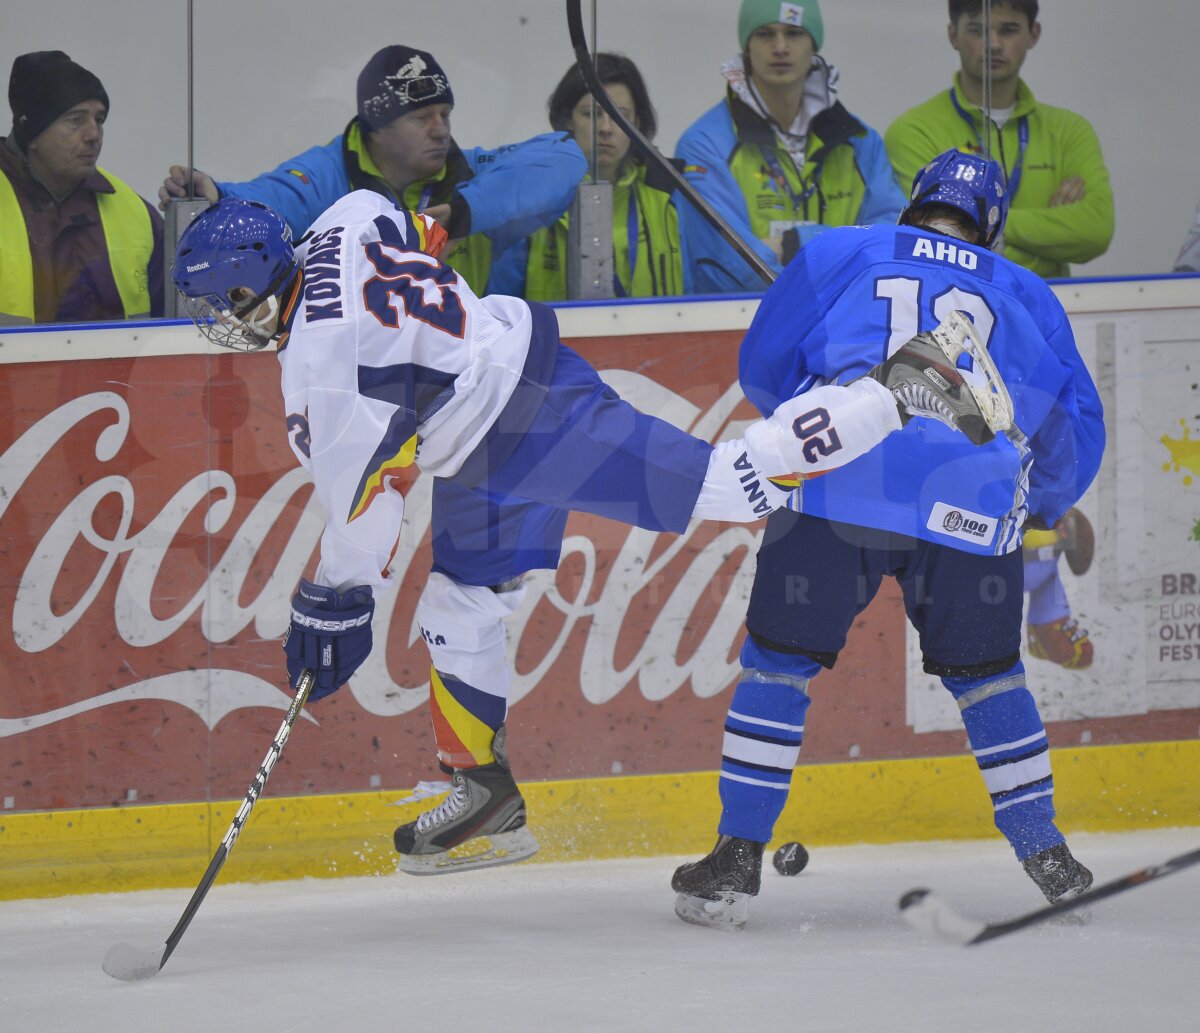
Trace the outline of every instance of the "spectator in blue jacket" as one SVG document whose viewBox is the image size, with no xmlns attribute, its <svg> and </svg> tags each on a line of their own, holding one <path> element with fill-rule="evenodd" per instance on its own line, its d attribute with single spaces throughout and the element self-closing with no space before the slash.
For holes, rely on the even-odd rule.
<svg viewBox="0 0 1200 1033">
<path fill-rule="evenodd" d="M 358 188 L 381 193 L 401 207 L 425 212 L 445 226 L 453 245 L 443 257 L 479 294 L 485 290 L 492 258 L 511 244 L 554 222 L 570 201 L 587 168 L 583 154 L 566 133 L 550 133 L 498 149 L 460 148 L 451 136 L 450 119 L 455 97 L 444 71 L 431 53 L 395 44 L 379 50 L 358 75 L 357 112 L 342 134 L 326 145 L 314 147 L 245 183 L 218 181 L 194 169 L 194 193 L 213 202 L 225 195 L 264 202 L 284 217 L 297 237 L 338 198 Z M 173 165 L 159 193 L 161 202 L 187 195 L 187 168 Z"/>
<path fill-rule="evenodd" d="M 821 54 L 824 30 L 818 0 L 743 0 L 737 25 L 741 52 L 721 66 L 727 84 L 726 97 L 685 131 L 676 148 L 689 181 L 777 275 L 804 243 L 829 226 L 895 223 L 904 203 L 880 135 L 849 113 L 837 99 L 838 71 Z M 682 206 L 681 215 L 691 263 L 693 290 L 704 293 L 764 290 L 762 279 L 691 206 Z"/>
</svg>

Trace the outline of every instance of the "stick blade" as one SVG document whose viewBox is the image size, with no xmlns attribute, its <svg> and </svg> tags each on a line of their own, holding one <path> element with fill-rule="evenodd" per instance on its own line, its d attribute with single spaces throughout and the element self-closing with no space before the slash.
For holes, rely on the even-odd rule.
<svg viewBox="0 0 1200 1033">
<path fill-rule="evenodd" d="M 952 364 L 957 365 L 957 358 L 965 353 L 971 358 L 974 367 L 972 371 L 960 370 L 990 430 L 996 434 L 1006 433 L 1013 429 L 1014 409 L 1010 394 L 973 321 L 960 311 L 954 311 L 943 320 L 931 335 Z"/>
<path fill-rule="evenodd" d="M 955 910 L 941 898 L 927 889 L 912 889 L 901 897 L 899 907 L 904 918 L 912 927 L 926 934 L 954 944 L 965 945 L 974 941 L 986 928 L 984 923 L 964 916 Z"/>
<path fill-rule="evenodd" d="M 102 968 L 107 974 L 116 979 L 127 982 L 135 982 L 151 978 L 159 971 L 163 963 L 166 950 L 166 943 L 153 950 L 148 950 L 122 941 L 110 948 L 103 959 Z"/>
</svg>

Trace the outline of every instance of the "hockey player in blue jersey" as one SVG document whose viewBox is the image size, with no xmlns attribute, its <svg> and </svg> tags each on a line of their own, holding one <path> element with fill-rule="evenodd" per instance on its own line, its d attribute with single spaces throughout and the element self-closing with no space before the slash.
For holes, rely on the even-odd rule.
<svg viewBox="0 0 1200 1033">
<path fill-rule="evenodd" d="M 1074 859 L 1056 825 L 1047 737 L 1021 661 L 1022 529 L 1051 527 L 1079 499 L 1097 472 L 1105 440 L 1101 404 L 1060 304 L 1041 279 L 991 251 L 1003 230 L 1008 201 L 999 164 L 950 150 L 919 171 L 898 227 L 833 228 L 809 243 L 765 295 L 741 348 L 740 375 L 745 394 L 766 416 L 816 384 L 848 382 L 956 310 L 969 315 L 1012 394 L 1014 429 L 976 450 L 934 422 L 912 422 L 871 452 L 799 488 L 788 505 L 769 517 L 748 609 L 742 667 L 725 726 L 719 786 L 722 807 L 717 844 L 709 855 L 674 872 L 678 917 L 700 925 L 741 926 L 760 887 L 761 857 L 787 796 L 803 737 L 810 681 L 835 662 L 852 625 L 888 575 L 899 581 L 908 618 L 919 633 L 925 671 L 940 678 L 958 706 L 994 811 L 994 821 L 1035 883 L 1052 903 L 1068 900 L 1090 886 L 1092 874 Z"/>
</svg>

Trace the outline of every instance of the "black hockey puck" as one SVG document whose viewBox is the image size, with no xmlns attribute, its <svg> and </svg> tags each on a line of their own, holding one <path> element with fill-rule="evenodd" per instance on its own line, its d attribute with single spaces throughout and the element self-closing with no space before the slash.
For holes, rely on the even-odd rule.
<svg viewBox="0 0 1200 1033">
<path fill-rule="evenodd" d="M 780 847 L 775 853 L 773 859 L 773 864 L 775 868 L 781 875 L 790 876 L 796 875 L 805 869 L 809 860 L 809 855 L 804 846 L 797 842 L 789 842 Z"/>
</svg>

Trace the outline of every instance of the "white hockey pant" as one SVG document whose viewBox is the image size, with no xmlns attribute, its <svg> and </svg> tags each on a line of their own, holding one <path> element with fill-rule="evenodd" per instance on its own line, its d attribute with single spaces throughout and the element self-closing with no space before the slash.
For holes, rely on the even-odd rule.
<svg viewBox="0 0 1200 1033">
<path fill-rule="evenodd" d="M 497 592 L 487 587 L 462 585 L 439 573 L 431 573 L 418 603 L 416 615 L 434 666 L 440 673 L 449 674 L 481 691 L 507 699 L 508 673 L 504 619 L 521 606 L 526 590 L 524 584 L 506 592 Z"/>
</svg>

